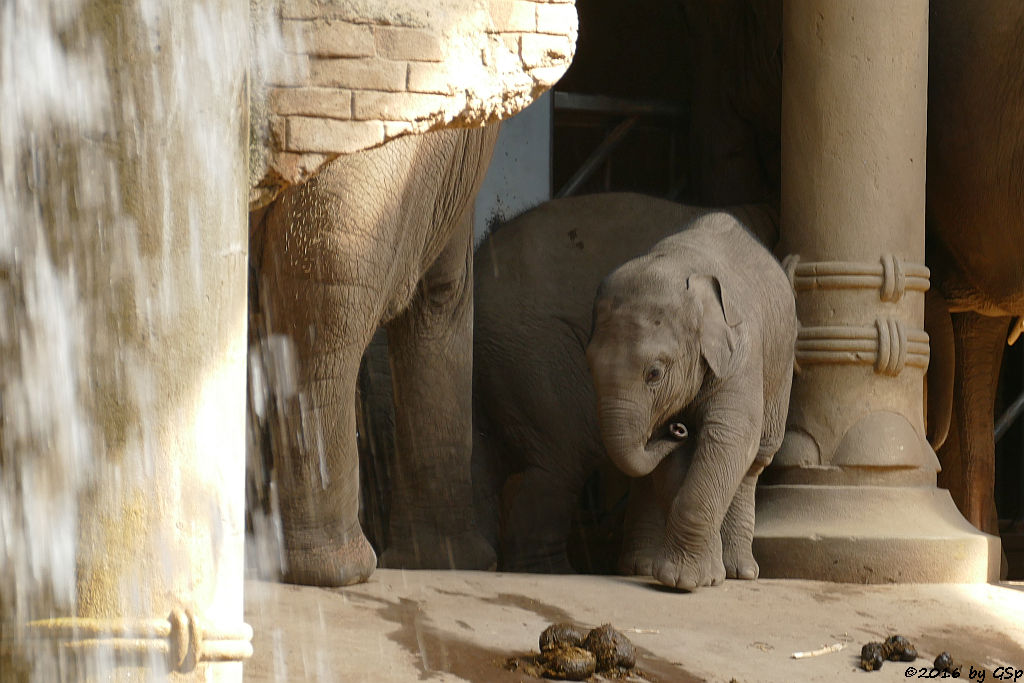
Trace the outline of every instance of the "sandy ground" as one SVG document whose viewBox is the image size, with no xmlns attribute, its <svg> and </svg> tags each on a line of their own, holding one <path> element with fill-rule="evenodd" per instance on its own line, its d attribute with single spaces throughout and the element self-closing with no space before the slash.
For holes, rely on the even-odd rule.
<svg viewBox="0 0 1024 683">
<path fill-rule="evenodd" d="M 246 583 L 246 620 L 255 628 L 254 657 L 245 665 L 245 681 L 536 681 L 529 674 L 504 670 L 508 657 L 536 652 L 538 634 L 550 623 L 569 620 L 589 627 L 609 622 L 626 633 L 637 646 L 642 679 L 662 682 L 713 681 L 892 681 L 929 676 L 932 661 L 943 649 L 951 654 L 965 680 L 1009 680 L 1024 682 L 1024 584 L 978 585 L 860 585 L 791 580 L 727 581 L 724 585 L 687 594 L 664 589 L 648 580 L 603 576 L 549 576 L 491 573 L 378 570 L 367 584 L 343 589 L 304 588 L 254 581 Z M 879 672 L 867 673 L 858 666 L 861 645 L 897 632 L 914 641 L 922 657 L 910 664 L 887 662 Z M 844 649 L 813 658 L 792 659 L 793 652 L 813 650 L 839 642 Z"/>
</svg>

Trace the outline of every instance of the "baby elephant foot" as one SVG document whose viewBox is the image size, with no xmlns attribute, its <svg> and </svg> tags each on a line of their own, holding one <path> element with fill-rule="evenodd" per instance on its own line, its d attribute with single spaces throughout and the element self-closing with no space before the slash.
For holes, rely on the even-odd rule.
<svg viewBox="0 0 1024 683">
<path fill-rule="evenodd" d="M 286 549 L 286 565 L 282 580 L 288 583 L 313 586 L 330 587 L 346 586 L 367 581 L 376 567 L 376 555 L 361 530 L 345 536 L 348 540 L 338 543 L 328 541 L 317 544 L 306 542 L 300 546 Z"/>
<path fill-rule="evenodd" d="M 681 551 L 666 546 L 659 553 L 654 563 L 652 574 L 662 584 L 685 591 L 694 591 L 700 587 L 720 585 L 725 580 L 726 572 L 722 558 L 720 540 L 716 535 L 713 543 L 695 552 Z"/>
<path fill-rule="evenodd" d="M 488 542 L 478 532 L 472 531 L 450 536 L 421 536 L 415 534 L 404 539 L 392 539 L 392 544 L 382 553 L 380 566 L 387 568 L 416 569 L 453 569 L 492 570 L 496 568 L 496 554 Z"/>
<path fill-rule="evenodd" d="M 737 545 L 723 547 L 723 561 L 727 579 L 755 580 L 759 574 L 759 566 L 753 556 L 750 545 L 737 544 Z"/>
</svg>

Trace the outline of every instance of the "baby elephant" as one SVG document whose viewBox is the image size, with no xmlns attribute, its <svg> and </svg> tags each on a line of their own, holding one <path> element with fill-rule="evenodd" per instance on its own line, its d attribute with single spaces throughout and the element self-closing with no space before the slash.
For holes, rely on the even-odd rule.
<svg viewBox="0 0 1024 683">
<path fill-rule="evenodd" d="M 731 224 L 742 240 L 727 239 L 720 249 L 726 264 L 735 253 L 740 288 L 749 276 L 765 289 L 748 295 L 731 290 L 737 279 L 723 274 L 718 281 L 743 322 L 727 332 L 733 343 L 765 341 L 765 352 L 783 338 L 780 360 L 766 360 L 765 391 L 752 393 L 759 401 L 768 400 L 772 440 L 780 438 L 787 397 L 794 331 L 793 302 L 785 277 L 766 251 L 744 233 L 741 223 L 764 244 L 775 244 L 778 223 L 772 210 L 759 206 L 735 207 L 711 219 L 708 210 L 635 194 L 610 193 L 552 200 L 500 227 L 475 253 L 474 408 L 474 484 L 478 497 L 478 518 L 485 521 L 490 538 L 500 542 L 500 567 L 507 571 L 572 572 L 566 544 L 584 485 L 607 455 L 598 424 L 597 399 L 585 352 L 593 328 L 594 294 L 605 276 L 632 259 L 667 266 L 670 259 L 639 259 L 665 238 L 713 222 Z M 680 489 L 694 443 L 700 441 L 698 420 L 680 421 L 664 405 L 689 403 L 666 394 L 679 383 L 675 361 L 658 388 L 659 402 L 650 401 L 645 414 L 638 402 L 629 421 L 649 433 L 674 437 L 682 446 L 649 477 L 634 479 L 619 567 L 628 573 L 650 574 L 665 531 L 665 515 L 654 502 L 661 496 L 667 509 Z M 754 578 L 758 570 L 750 558 L 749 523 L 744 541 L 731 515 L 723 530 L 728 576 Z M 676 293 L 679 306 L 692 293 L 685 290 L 688 273 L 712 274 L 712 270 L 677 271 L 681 283 L 654 293 L 651 305 Z M 750 352 L 744 347 L 736 356 L 737 373 L 755 372 L 738 362 Z M 738 486 L 721 483 L 721 493 L 731 499 Z M 683 323 L 663 318 L 664 333 Z M 629 352 L 638 353 L 661 338 L 656 336 Z M 740 460 L 748 454 L 729 454 L 721 461 Z M 652 287 L 636 289 L 637 298 L 642 298 Z M 606 294 L 614 289 L 614 278 L 605 287 Z M 759 307 L 761 293 L 769 303 Z M 675 359 L 669 348 L 661 353 Z"/>
<path fill-rule="evenodd" d="M 774 258 L 730 213 L 713 212 L 697 217 L 686 229 L 657 243 L 647 254 L 622 265 L 601 282 L 593 309 L 593 333 L 585 351 L 596 394 L 600 438 L 610 459 L 627 475 L 641 478 L 631 492 L 628 519 L 631 540 L 623 562 L 633 573 L 653 576 L 663 584 L 686 590 L 720 583 L 727 577 L 755 579 L 759 570 L 752 554 L 755 483 L 783 440 L 791 385 L 796 331 L 795 303 L 789 280 Z M 689 426 L 689 443 L 680 450 L 679 423 Z"/>
</svg>

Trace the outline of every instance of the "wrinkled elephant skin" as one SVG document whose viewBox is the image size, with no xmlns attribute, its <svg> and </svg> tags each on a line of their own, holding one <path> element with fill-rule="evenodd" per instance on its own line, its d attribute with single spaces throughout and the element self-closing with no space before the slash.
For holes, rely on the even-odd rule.
<svg viewBox="0 0 1024 683">
<path fill-rule="evenodd" d="M 360 359 L 378 325 L 388 325 L 397 425 L 389 546 L 381 558 L 384 565 L 414 568 L 486 568 L 494 564 L 494 552 L 474 527 L 470 481 L 471 434 L 472 256 L 471 204 L 490 159 L 497 127 L 473 130 L 449 130 L 397 139 L 376 149 L 338 158 L 312 179 L 283 193 L 263 215 L 253 217 L 251 256 L 258 294 L 257 331 L 264 340 L 287 339 L 295 367 L 267 374 L 283 382 L 268 393 L 279 398 L 273 416 L 266 421 L 280 503 L 287 581 L 332 587 L 367 580 L 377 559 L 360 526 L 355 400 Z"/>
</svg>

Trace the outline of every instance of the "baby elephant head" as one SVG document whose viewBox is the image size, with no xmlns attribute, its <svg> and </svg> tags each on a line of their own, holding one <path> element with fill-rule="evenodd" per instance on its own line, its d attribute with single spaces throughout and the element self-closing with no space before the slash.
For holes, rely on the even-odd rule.
<svg viewBox="0 0 1024 683">
<path fill-rule="evenodd" d="M 735 362 L 736 331 L 732 328 L 740 322 L 718 277 L 675 272 L 669 259 L 655 254 L 631 261 L 607 277 L 598 290 L 593 313 L 593 331 L 586 353 L 596 392 L 601 437 L 610 458 L 628 476 L 644 476 L 680 444 L 680 439 L 685 433 L 680 413 L 700 413 L 700 393 L 709 380 L 726 378 Z"/>
</svg>

